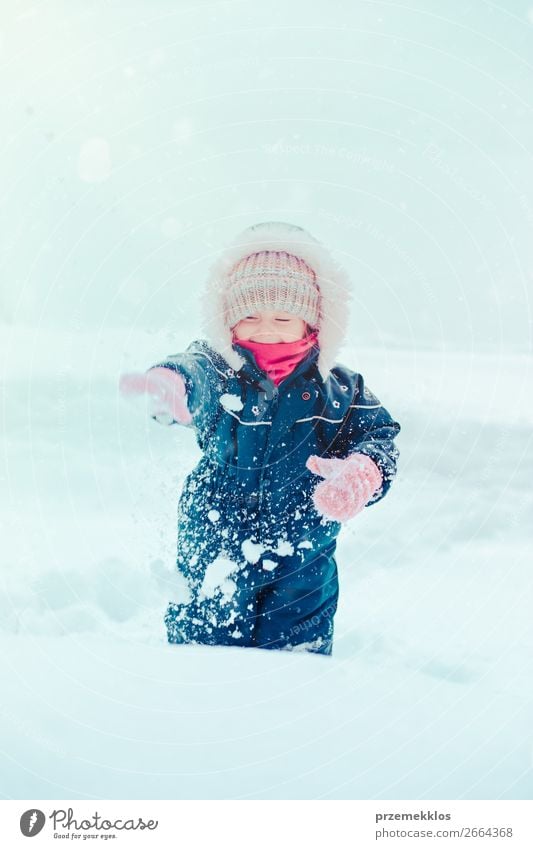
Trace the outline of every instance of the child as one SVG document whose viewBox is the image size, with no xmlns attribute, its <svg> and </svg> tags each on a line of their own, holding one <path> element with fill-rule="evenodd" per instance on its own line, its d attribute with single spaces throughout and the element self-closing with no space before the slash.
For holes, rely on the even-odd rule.
<svg viewBox="0 0 533 849">
<path fill-rule="evenodd" d="M 270 649 L 302 650 L 331 656 L 339 587 L 335 551 L 341 525 L 388 493 L 399 453 L 393 441 L 401 427 L 368 388 L 360 374 L 334 362 L 336 353 L 346 334 L 350 290 L 345 274 L 322 245 L 301 227 L 269 221 L 246 229 L 212 267 L 202 301 L 206 339 L 193 341 L 184 353 L 172 355 L 143 374 L 122 375 L 120 387 L 126 396 L 147 392 L 152 399 L 151 416 L 161 423 L 191 426 L 203 455 L 195 469 L 186 477 L 178 508 L 177 568 L 187 579 L 192 597 L 185 603 L 170 602 L 164 618 L 169 642 L 249 646 Z"/>
</svg>

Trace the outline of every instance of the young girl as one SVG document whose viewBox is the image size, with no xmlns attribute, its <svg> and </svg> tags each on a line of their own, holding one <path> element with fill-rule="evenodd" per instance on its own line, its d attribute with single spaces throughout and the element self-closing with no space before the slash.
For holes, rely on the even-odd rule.
<svg viewBox="0 0 533 849">
<path fill-rule="evenodd" d="M 177 569 L 188 579 L 190 601 L 169 603 L 165 618 L 169 642 L 248 646 L 270 649 L 303 650 L 331 656 L 339 587 L 335 551 L 341 525 L 385 496 L 395 474 L 399 452 L 393 441 L 401 427 L 364 383 L 362 375 L 334 361 L 347 329 L 350 289 L 345 273 L 320 243 L 301 227 L 272 221 L 247 228 L 212 266 L 202 300 L 205 338 L 192 342 L 184 353 L 172 355 L 143 374 L 122 375 L 120 389 L 126 395 L 149 393 L 152 417 L 160 423 L 192 427 L 203 456 L 185 480 L 178 508 Z"/>
</svg>

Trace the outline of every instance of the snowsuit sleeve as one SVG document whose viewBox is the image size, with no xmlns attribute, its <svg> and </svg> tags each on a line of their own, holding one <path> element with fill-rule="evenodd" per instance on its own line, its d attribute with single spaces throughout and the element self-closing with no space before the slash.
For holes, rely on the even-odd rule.
<svg viewBox="0 0 533 849">
<path fill-rule="evenodd" d="M 356 392 L 354 396 L 346 429 L 343 426 L 346 454 L 359 453 L 367 455 L 376 463 L 382 474 L 383 480 L 382 485 L 369 501 L 367 506 L 377 503 L 386 495 L 396 474 L 399 451 L 394 441 L 401 429 L 400 425 L 365 384 L 363 377 L 359 373 Z"/>
<path fill-rule="evenodd" d="M 213 413 L 217 406 L 216 400 L 220 393 L 220 383 L 218 373 L 214 363 L 208 355 L 200 350 L 194 341 L 185 352 L 172 355 L 153 365 L 148 369 L 165 367 L 178 372 L 185 382 L 187 406 L 192 416 L 193 420 L 191 424 L 184 426 L 195 428 L 203 432 L 207 430 Z M 153 415 L 153 419 L 164 425 L 179 424 L 170 416 L 159 416 Z"/>
</svg>

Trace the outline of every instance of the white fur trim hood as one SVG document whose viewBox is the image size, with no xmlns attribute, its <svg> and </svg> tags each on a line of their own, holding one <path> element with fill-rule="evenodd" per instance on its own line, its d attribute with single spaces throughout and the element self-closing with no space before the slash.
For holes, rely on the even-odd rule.
<svg viewBox="0 0 533 849">
<path fill-rule="evenodd" d="M 325 381 L 336 360 L 337 353 L 346 338 L 351 290 L 347 274 L 324 246 L 307 231 L 301 227 L 283 222 L 265 222 L 246 228 L 227 247 L 211 267 L 201 298 L 202 326 L 206 340 L 214 350 L 221 354 L 231 367 L 238 372 L 246 360 L 232 347 L 232 333 L 224 321 L 223 297 L 228 273 L 239 260 L 253 253 L 264 250 L 285 251 L 301 258 L 314 270 L 321 296 L 318 338 L 320 349 L 317 365 L 322 377 Z"/>
</svg>

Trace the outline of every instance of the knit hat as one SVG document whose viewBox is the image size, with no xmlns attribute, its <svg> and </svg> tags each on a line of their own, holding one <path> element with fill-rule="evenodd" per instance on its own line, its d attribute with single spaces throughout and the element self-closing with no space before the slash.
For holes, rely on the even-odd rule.
<svg viewBox="0 0 533 849">
<path fill-rule="evenodd" d="M 320 293 L 316 281 L 316 274 L 303 259 L 284 251 L 272 251 L 266 250 L 249 254 L 241 259 L 228 274 L 225 298 L 225 319 L 229 327 L 233 327 L 243 318 L 258 311 L 266 310 L 287 312 L 300 317 L 312 327 L 318 326 L 320 314 Z"/>
</svg>

